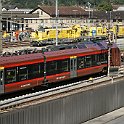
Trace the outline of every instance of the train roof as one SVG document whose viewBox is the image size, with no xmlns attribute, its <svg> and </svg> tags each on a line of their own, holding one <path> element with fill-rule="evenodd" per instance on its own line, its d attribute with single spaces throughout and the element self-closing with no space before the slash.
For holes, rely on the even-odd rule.
<svg viewBox="0 0 124 124">
<path fill-rule="evenodd" d="M 0 57 L 0 66 L 8 66 L 9 63 L 9 65 L 12 64 L 17 64 L 22 63 L 23 66 L 24 64 L 24 62 L 33 63 L 40 61 L 40 62 L 44 60 L 44 57 L 42 53 L 32 53 L 34 54 L 29 54 L 16 56 L 4 57 Z M 85 53 L 83 52 L 87 53 L 95 50 L 85 49 L 82 50 L 78 49 L 79 50 L 75 49 L 66 49 L 64 50 L 55 51 L 45 52 L 44 55 L 46 56 L 47 60 L 49 59 L 56 58 L 60 56 L 61 57 L 70 56 L 76 54 L 80 54 L 81 52 Z"/>
<path fill-rule="evenodd" d="M 3 66 L 9 64 L 14 64 L 24 62 L 31 62 L 33 60 L 38 60 L 40 57 L 42 60 L 43 56 L 40 52 L 40 55 L 39 53 L 37 54 L 28 54 L 16 56 L 2 57 L 0 57 L 0 66 Z"/>
<path fill-rule="evenodd" d="M 85 43 L 81 43 L 70 45 L 65 45 L 53 47 L 49 48 L 48 47 L 46 51 L 44 51 L 44 56 L 43 54 L 43 53 L 37 53 L 29 54 L 14 56 L 4 57 L 0 57 L 0 66 L 5 66 L 9 64 L 9 65 L 12 64 L 17 64 L 21 63 L 23 64 L 28 63 L 32 63 L 38 61 L 36 62 L 40 61 L 40 62 L 44 60 L 44 57 L 45 55 L 48 61 L 48 59 L 56 58 L 60 56 L 60 59 L 63 55 L 63 57 L 67 56 L 70 57 L 68 56 L 79 55 L 81 53 L 86 53 L 93 52 L 101 50 L 106 50 L 107 48 L 107 43 L 103 42 L 95 43 L 91 42 L 87 42 Z M 111 46 L 114 47 L 116 47 L 116 45 Z M 67 48 L 67 49 L 65 48 L 66 46 Z"/>
</svg>

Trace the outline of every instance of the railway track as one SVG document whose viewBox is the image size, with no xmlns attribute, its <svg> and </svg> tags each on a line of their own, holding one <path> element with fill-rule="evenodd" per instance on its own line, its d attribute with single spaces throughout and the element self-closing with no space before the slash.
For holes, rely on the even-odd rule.
<svg viewBox="0 0 124 124">
<path fill-rule="evenodd" d="M 3 45 L 3 48 L 18 47 L 29 46 L 30 46 L 30 41 L 29 40 L 25 41 L 27 40 L 23 41 L 19 41 L 13 42 L 3 42 L 2 47 Z"/>
<path fill-rule="evenodd" d="M 91 81 L 92 80 L 88 81 L 90 80 L 81 81 L 74 83 L 62 86 L 61 86 L 51 89 L 45 91 L 41 91 L 33 93 L 32 93 L 17 97 L 0 101 L 0 113 L 2 113 L 13 109 L 20 108 L 24 106 L 27 106 L 40 103 L 45 101 L 55 99 L 69 95 L 79 92 L 80 92 L 91 89 L 102 86 L 109 84 L 114 83 L 114 80 L 123 79 L 123 75 L 118 76 L 113 78 L 104 76 L 95 78 Z"/>
</svg>

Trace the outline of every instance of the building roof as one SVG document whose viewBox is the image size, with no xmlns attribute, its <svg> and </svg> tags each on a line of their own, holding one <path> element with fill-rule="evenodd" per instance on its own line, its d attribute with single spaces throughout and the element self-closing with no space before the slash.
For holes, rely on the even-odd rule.
<svg viewBox="0 0 124 124">
<path fill-rule="evenodd" d="M 119 6 L 121 7 L 117 7 L 119 8 L 115 11 L 124 11 L 124 6 Z"/>
<path fill-rule="evenodd" d="M 121 5 L 112 5 L 113 10 L 117 10 L 120 6 Z"/>
<path fill-rule="evenodd" d="M 2 8 L 5 8 L 6 10 L 13 9 L 14 9 L 18 6 L 14 5 L 3 5 Z"/>
<path fill-rule="evenodd" d="M 22 13 L 20 12 L 25 13 L 29 13 L 29 12 L 33 10 L 31 9 L 21 9 L 15 8 L 17 9 L 10 9 L 7 11 L 15 13 L 13 12 L 19 12 Z"/>
<path fill-rule="evenodd" d="M 27 14 L 29 13 L 13 13 L 6 11 L 8 12 L 2 12 L 2 18 L 22 18 L 20 19 L 25 18 L 39 18 L 39 14 L 37 13 Z"/>
<path fill-rule="evenodd" d="M 124 16 L 124 11 L 92 11 L 91 14 L 91 18 L 100 19 L 108 19 L 106 20 L 115 19 L 124 19 L 124 18 L 123 14 Z M 88 12 L 87 13 L 88 15 Z"/>
<path fill-rule="evenodd" d="M 73 16 L 78 17 L 85 14 L 85 10 L 83 8 L 74 6 L 59 6 L 58 9 L 58 15 L 62 17 L 67 16 Z M 31 13 L 32 13 L 38 9 L 40 9 L 45 12 L 51 16 L 55 17 L 56 13 L 55 10 L 56 10 L 55 6 L 40 6 L 40 5 L 35 9 L 30 12 Z"/>
</svg>

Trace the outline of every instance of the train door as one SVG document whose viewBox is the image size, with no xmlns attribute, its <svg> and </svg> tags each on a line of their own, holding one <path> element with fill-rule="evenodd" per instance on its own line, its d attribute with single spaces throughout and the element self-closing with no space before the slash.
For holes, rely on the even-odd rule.
<svg viewBox="0 0 124 124">
<path fill-rule="evenodd" d="M 3 74 L 3 69 L 0 69 L 0 93 L 4 93 L 4 87 Z"/>
<path fill-rule="evenodd" d="M 76 56 L 72 56 L 71 58 L 70 56 L 70 76 L 71 78 L 76 77 L 77 77 L 77 57 Z"/>
</svg>

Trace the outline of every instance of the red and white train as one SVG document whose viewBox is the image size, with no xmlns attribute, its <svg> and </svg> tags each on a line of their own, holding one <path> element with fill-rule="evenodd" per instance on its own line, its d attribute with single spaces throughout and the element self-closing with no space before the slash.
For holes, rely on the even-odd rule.
<svg viewBox="0 0 124 124">
<path fill-rule="evenodd" d="M 14 56 L 4 57 L 0 56 L 0 94 L 8 93 L 35 87 L 36 86 L 42 85 L 45 83 L 53 83 L 71 79 L 74 78 L 88 75 L 96 73 L 100 73 L 107 72 L 108 64 L 108 46 L 106 42 L 103 41 L 95 43 L 91 42 L 85 42 L 76 44 L 61 46 L 55 47 L 50 49 L 48 48 L 46 52 L 42 53 L 37 53 Z M 111 65 L 114 66 L 119 66 L 120 64 L 120 52 L 118 48 L 114 43 L 111 47 Z"/>
</svg>

